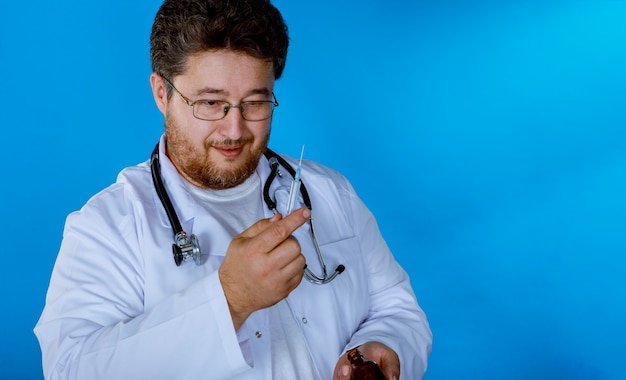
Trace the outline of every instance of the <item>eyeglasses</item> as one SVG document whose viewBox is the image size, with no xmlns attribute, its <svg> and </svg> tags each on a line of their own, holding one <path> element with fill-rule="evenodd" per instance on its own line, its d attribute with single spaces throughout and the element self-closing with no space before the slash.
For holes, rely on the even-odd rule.
<svg viewBox="0 0 626 380">
<path fill-rule="evenodd" d="M 261 121 L 269 119 L 272 116 L 275 106 L 276 108 L 279 104 L 273 92 L 272 95 L 273 101 L 252 101 L 244 102 L 238 105 L 222 101 L 207 99 L 197 100 L 193 101 L 182 94 L 167 78 L 163 77 L 164 80 L 178 93 L 188 106 L 192 106 L 194 118 L 209 121 L 214 121 L 223 119 L 231 108 L 239 108 L 243 119 L 249 121 Z"/>
</svg>

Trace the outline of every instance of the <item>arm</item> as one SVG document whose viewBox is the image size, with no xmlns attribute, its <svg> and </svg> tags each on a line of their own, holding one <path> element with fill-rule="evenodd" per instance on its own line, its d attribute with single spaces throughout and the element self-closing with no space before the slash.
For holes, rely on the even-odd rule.
<svg viewBox="0 0 626 380">
<path fill-rule="evenodd" d="M 431 350 L 432 336 L 426 316 L 418 304 L 407 274 L 394 259 L 380 232 L 373 216 L 362 202 L 353 193 L 351 214 L 358 235 L 368 277 L 370 306 L 368 316 L 359 327 L 345 349 L 360 346 L 365 358 L 378 362 L 383 370 L 390 379 L 401 372 L 405 379 L 420 379 L 426 371 L 428 357 Z M 347 362 L 344 355 L 337 364 L 335 374 L 337 379 L 342 378 L 337 374 Z M 396 364 L 398 356 L 400 365 Z"/>
<path fill-rule="evenodd" d="M 169 248 L 171 231 L 159 229 L 158 223 L 143 225 L 151 216 L 131 217 L 132 202 L 121 202 L 123 189 L 103 193 L 94 199 L 80 212 L 70 217 L 49 290 L 46 308 L 36 331 L 42 347 L 46 377 L 50 379 L 147 378 L 201 378 L 210 373 L 212 378 L 232 378 L 249 368 L 243 356 L 235 333 L 252 312 L 275 303 L 286 296 L 301 280 L 304 260 L 299 246 L 290 234 L 311 216 L 306 208 L 283 219 L 278 215 L 271 219 L 261 220 L 232 240 L 219 271 L 208 266 L 174 268 L 171 258 L 161 251 L 160 246 Z M 147 248 L 137 241 L 142 239 L 149 241 Z M 152 242 L 160 237 L 160 243 Z"/>
<path fill-rule="evenodd" d="M 200 378 L 208 372 L 215 378 L 230 378 L 248 368 L 242 355 L 218 275 L 216 271 L 192 282 L 181 291 L 164 297 L 149 309 L 144 309 L 146 293 L 157 290 L 146 288 L 145 261 L 154 259 L 155 251 L 143 252 L 137 237 L 140 233 L 127 202 L 123 202 L 122 187 L 104 193 L 92 200 L 81 212 L 71 215 L 67 222 L 63 241 L 52 276 L 44 311 L 35 331 L 42 348 L 44 370 L 46 379 L 111 379 Z M 168 278 L 158 279 L 167 284 Z"/>
</svg>

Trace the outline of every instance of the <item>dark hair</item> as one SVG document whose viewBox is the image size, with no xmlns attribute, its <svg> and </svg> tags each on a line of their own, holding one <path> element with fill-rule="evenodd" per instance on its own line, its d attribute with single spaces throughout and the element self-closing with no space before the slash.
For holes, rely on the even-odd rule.
<svg viewBox="0 0 626 380">
<path fill-rule="evenodd" d="M 185 72 L 188 57 L 196 53 L 213 50 L 226 49 L 247 54 L 253 57 L 272 61 L 276 80 L 281 77 L 285 65 L 289 42 L 287 25 L 279 11 L 267 0 L 165 0 L 155 17 L 150 38 L 150 52 L 153 71 L 169 79 Z"/>
</svg>

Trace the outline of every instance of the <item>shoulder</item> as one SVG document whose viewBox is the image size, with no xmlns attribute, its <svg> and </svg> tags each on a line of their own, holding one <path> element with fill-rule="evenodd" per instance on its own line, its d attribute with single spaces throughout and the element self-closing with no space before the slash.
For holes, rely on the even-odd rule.
<svg viewBox="0 0 626 380">
<path fill-rule="evenodd" d="M 73 212 L 68 218 L 68 223 L 76 222 L 85 223 L 86 219 L 95 222 L 99 219 L 103 221 L 115 224 L 120 223 L 127 217 L 133 213 L 133 209 L 139 205 L 150 203 L 153 196 L 152 191 L 150 169 L 146 162 L 123 169 L 118 175 L 116 182 L 92 196 L 79 211 Z"/>
<path fill-rule="evenodd" d="M 336 170 L 320 163 L 313 161 L 303 161 L 302 166 L 302 181 L 313 191 L 318 191 L 327 195 L 334 194 L 338 201 L 344 204 L 351 203 L 358 199 L 358 197 L 351 183 L 343 174 Z"/>
<path fill-rule="evenodd" d="M 353 192 L 353 188 L 347 178 L 337 170 L 313 160 L 302 160 L 302 181 L 306 183 L 307 185 L 316 187 L 322 184 L 336 188 L 338 190 Z M 290 156 L 280 155 L 295 169 L 298 164 L 298 160 Z"/>
</svg>

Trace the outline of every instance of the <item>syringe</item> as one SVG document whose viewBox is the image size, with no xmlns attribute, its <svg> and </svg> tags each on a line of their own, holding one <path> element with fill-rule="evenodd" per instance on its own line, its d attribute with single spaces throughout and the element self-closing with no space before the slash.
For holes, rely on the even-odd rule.
<svg viewBox="0 0 626 380">
<path fill-rule="evenodd" d="M 294 178 L 293 182 L 292 182 L 289 194 L 288 202 L 288 206 L 287 210 L 286 215 L 289 215 L 292 211 L 297 197 L 297 193 L 298 193 L 300 189 L 301 179 L 301 167 L 303 156 L 304 148 L 304 144 L 302 147 L 301 154 Z"/>
</svg>

